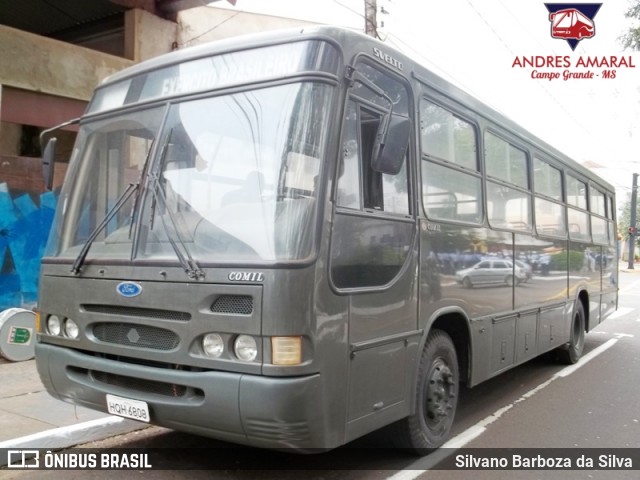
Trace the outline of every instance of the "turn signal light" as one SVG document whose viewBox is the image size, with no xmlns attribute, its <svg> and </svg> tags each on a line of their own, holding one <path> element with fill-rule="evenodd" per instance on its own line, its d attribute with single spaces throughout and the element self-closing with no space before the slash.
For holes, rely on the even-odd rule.
<svg viewBox="0 0 640 480">
<path fill-rule="evenodd" d="M 302 338 L 298 336 L 294 337 L 271 337 L 272 349 L 272 363 L 275 365 L 298 365 L 302 363 Z"/>
</svg>

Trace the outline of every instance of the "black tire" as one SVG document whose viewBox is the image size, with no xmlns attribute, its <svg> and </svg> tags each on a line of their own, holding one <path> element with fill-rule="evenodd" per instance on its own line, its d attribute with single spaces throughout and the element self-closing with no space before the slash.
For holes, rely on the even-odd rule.
<svg viewBox="0 0 640 480">
<path fill-rule="evenodd" d="M 561 363 L 572 365 L 578 362 L 582 355 L 584 347 L 585 329 L 586 321 L 583 306 L 581 301 L 577 301 L 573 313 L 573 319 L 571 324 L 570 339 L 569 343 L 557 349 L 557 356 Z"/>
<path fill-rule="evenodd" d="M 447 439 L 454 420 L 459 392 L 459 372 L 456 351 L 452 341 L 448 334 L 443 331 L 435 329 L 430 332 L 420 360 L 417 373 L 416 386 L 416 405 L 415 412 L 411 415 L 393 425 L 391 435 L 395 445 L 421 455 L 425 455 L 442 445 Z"/>
</svg>

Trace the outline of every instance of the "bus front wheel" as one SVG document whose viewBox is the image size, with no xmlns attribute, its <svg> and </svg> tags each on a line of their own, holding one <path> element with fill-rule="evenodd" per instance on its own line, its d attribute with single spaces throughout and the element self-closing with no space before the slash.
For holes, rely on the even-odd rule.
<svg viewBox="0 0 640 480">
<path fill-rule="evenodd" d="M 577 301 L 575 307 L 573 315 L 573 320 L 571 325 L 570 338 L 569 343 L 557 350 L 558 357 L 561 362 L 565 364 L 574 364 L 578 362 L 581 357 L 584 348 L 585 332 L 585 315 L 583 305 L 581 301 Z"/>
<path fill-rule="evenodd" d="M 459 389 L 459 372 L 456 351 L 452 341 L 448 334 L 441 330 L 434 329 L 429 334 L 425 347 L 423 351 L 418 369 L 416 389 L 416 407 L 414 413 L 396 424 L 395 444 L 403 448 L 406 448 L 423 455 L 440 446 L 446 441 L 453 423 L 457 404 Z"/>
</svg>

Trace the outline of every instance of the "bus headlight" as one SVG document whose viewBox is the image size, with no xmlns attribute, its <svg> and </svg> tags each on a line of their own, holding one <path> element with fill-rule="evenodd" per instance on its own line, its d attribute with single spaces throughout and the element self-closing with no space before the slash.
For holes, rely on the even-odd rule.
<svg viewBox="0 0 640 480">
<path fill-rule="evenodd" d="M 234 343 L 234 351 L 236 356 L 241 360 L 249 362 L 254 360 L 257 356 L 257 345 L 255 340 L 253 337 L 246 335 L 239 335 L 236 339 Z"/>
<path fill-rule="evenodd" d="M 275 365 L 298 365 L 302 363 L 302 338 L 298 336 L 298 337 L 271 337 L 272 353 L 272 363 Z"/>
<path fill-rule="evenodd" d="M 204 352 L 207 356 L 216 358 L 220 357 L 224 350 L 224 342 L 222 338 L 219 334 L 215 333 L 209 333 L 203 337 L 202 343 L 202 347 Z"/>
<path fill-rule="evenodd" d="M 78 326 L 75 321 L 69 318 L 67 318 L 64 322 L 64 335 L 72 339 L 77 339 L 79 335 L 79 330 Z"/>
<path fill-rule="evenodd" d="M 56 336 L 60 334 L 61 330 L 61 322 L 59 317 L 55 315 L 50 315 L 47 319 L 47 330 L 49 334 Z"/>
</svg>

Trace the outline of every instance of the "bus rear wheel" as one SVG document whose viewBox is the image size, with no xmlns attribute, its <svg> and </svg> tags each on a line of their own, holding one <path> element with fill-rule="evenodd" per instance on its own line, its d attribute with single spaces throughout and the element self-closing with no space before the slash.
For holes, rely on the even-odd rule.
<svg viewBox="0 0 640 480">
<path fill-rule="evenodd" d="M 584 347 L 585 331 L 585 316 L 582 302 L 577 301 L 574 310 L 570 334 L 570 340 L 568 344 L 562 347 L 557 350 L 558 359 L 565 364 L 574 364 L 578 362 L 582 355 Z"/>
<path fill-rule="evenodd" d="M 413 414 L 399 422 L 395 426 L 394 442 L 397 446 L 411 450 L 419 454 L 423 455 L 440 446 L 446 441 L 454 420 L 459 390 L 459 372 L 456 351 L 452 341 L 448 334 L 443 331 L 435 329 L 429 333 L 425 347 L 423 351 L 418 369 L 416 389 L 416 407 Z"/>
</svg>

